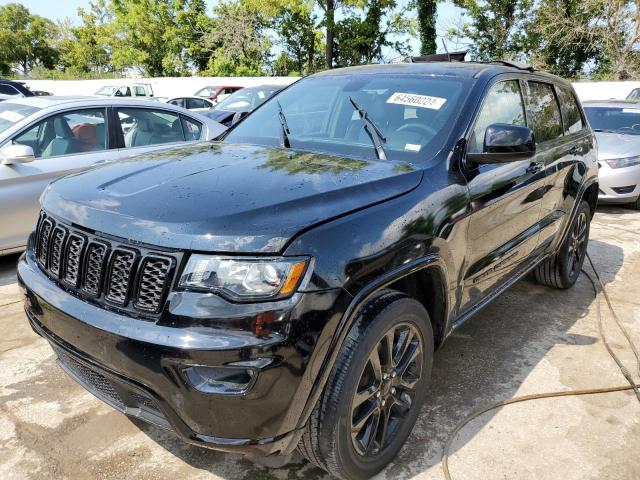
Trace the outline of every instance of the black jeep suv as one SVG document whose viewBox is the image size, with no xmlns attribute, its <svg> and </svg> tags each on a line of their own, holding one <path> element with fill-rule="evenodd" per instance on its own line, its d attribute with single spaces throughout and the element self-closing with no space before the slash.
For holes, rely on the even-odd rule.
<svg viewBox="0 0 640 480">
<path fill-rule="evenodd" d="M 339 478 L 365 478 L 381 470 L 395 456 L 412 429 L 428 391 L 434 351 L 452 331 L 529 271 L 541 283 L 558 288 L 571 288 L 580 272 L 598 192 L 595 140 L 570 84 L 554 76 L 502 63 L 485 64 L 442 62 L 358 67 L 325 72 L 302 79 L 262 105 L 216 142 L 170 149 L 104 165 L 54 182 L 42 196 L 42 214 L 17 271 L 26 296 L 26 312 L 34 330 L 50 342 L 62 368 L 81 385 L 120 411 L 174 431 L 190 443 L 251 456 L 289 454 L 297 447 L 308 460 Z"/>
</svg>

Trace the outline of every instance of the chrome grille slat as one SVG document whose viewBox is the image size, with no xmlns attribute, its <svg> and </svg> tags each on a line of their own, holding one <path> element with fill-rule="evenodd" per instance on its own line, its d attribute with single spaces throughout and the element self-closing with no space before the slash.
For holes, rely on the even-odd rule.
<svg viewBox="0 0 640 480">
<path fill-rule="evenodd" d="M 83 286 L 83 289 L 88 293 L 95 296 L 99 295 L 101 290 L 102 276 L 104 267 L 104 263 L 107 253 L 107 246 L 104 244 L 96 242 L 91 242 L 88 246 L 86 256 L 86 261 Z"/>
<path fill-rule="evenodd" d="M 39 232 L 37 237 L 38 241 L 37 250 L 37 256 L 38 260 L 43 267 L 47 267 L 48 252 L 50 236 L 52 232 L 53 228 L 53 222 L 49 219 L 45 219 L 41 224 L 40 232 Z"/>
<path fill-rule="evenodd" d="M 115 250 L 112 255 L 109 277 L 105 297 L 110 301 L 120 305 L 125 305 L 128 297 L 129 287 L 131 279 L 131 274 L 136 257 L 136 252 L 125 250 Z"/>
<path fill-rule="evenodd" d="M 35 257 L 40 268 L 57 281 L 61 281 L 67 290 L 75 295 L 92 302 L 133 312 L 140 316 L 154 316 L 159 313 L 182 254 L 178 252 L 166 254 L 138 245 L 130 247 L 124 243 L 92 233 L 82 231 L 59 222 L 42 211 L 37 225 L 34 243 Z"/>
<path fill-rule="evenodd" d="M 65 262 L 65 269 L 63 278 L 66 282 L 75 287 L 78 287 L 80 278 L 81 257 L 85 243 L 85 237 L 75 234 L 71 234 L 67 243 Z"/>
<path fill-rule="evenodd" d="M 161 257 L 148 257 L 143 260 L 141 270 L 139 285 L 135 304 L 138 308 L 146 311 L 155 312 L 159 310 L 160 305 L 167 281 L 167 277 L 172 264 L 170 259 Z"/>
<path fill-rule="evenodd" d="M 55 227 L 51 236 L 49 258 L 49 270 L 58 278 L 61 272 L 62 256 L 65 241 L 67 234 L 67 230 L 59 225 Z"/>
</svg>

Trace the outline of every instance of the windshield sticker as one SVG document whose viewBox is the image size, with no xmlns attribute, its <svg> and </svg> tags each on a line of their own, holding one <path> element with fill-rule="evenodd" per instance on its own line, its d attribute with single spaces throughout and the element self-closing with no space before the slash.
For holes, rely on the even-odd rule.
<svg viewBox="0 0 640 480">
<path fill-rule="evenodd" d="M 11 122 L 15 123 L 23 119 L 24 115 L 14 111 L 5 110 L 5 111 L 0 112 L 0 118 L 7 120 Z"/>
<path fill-rule="evenodd" d="M 446 100 L 445 98 L 413 94 L 398 92 L 394 92 L 385 103 L 405 105 L 438 110 L 445 104 Z"/>
<path fill-rule="evenodd" d="M 622 110 L 623 113 L 631 113 L 638 114 L 640 113 L 640 109 L 624 108 Z"/>
<path fill-rule="evenodd" d="M 405 144 L 405 150 L 416 151 L 414 152 L 419 152 L 421 148 L 421 145 L 417 144 L 411 144 L 407 143 L 409 144 Z"/>
<path fill-rule="evenodd" d="M 257 94 L 259 98 L 263 99 L 265 96 L 264 92 L 260 91 Z"/>
</svg>

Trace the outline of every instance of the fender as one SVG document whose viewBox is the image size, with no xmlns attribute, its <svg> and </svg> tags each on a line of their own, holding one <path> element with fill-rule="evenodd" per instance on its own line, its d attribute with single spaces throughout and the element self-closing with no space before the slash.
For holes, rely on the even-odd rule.
<svg viewBox="0 0 640 480">
<path fill-rule="evenodd" d="M 578 207 L 582 201 L 585 193 L 588 188 L 595 184 L 598 184 L 598 176 L 592 176 L 582 183 L 576 195 L 576 199 L 573 206 L 569 219 L 565 224 L 560 234 L 556 239 L 557 243 L 556 251 L 560 248 L 569 232 L 571 224 L 572 224 L 577 212 Z M 597 204 L 597 198 L 596 200 L 596 206 Z"/>
<path fill-rule="evenodd" d="M 364 287 L 355 295 L 342 316 L 332 340 L 316 381 L 312 387 L 295 431 L 295 437 L 283 453 L 290 453 L 295 448 L 307 422 L 328 380 L 329 375 L 334 365 L 339 352 L 362 307 L 382 290 L 397 281 L 407 276 L 427 268 L 440 268 L 446 280 L 446 271 L 443 261 L 437 255 L 431 254 L 407 263 L 387 273 Z M 449 301 L 445 294 L 445 301 Z M 448 312 L 448 305 L 444 310 Z"/>
</svg>

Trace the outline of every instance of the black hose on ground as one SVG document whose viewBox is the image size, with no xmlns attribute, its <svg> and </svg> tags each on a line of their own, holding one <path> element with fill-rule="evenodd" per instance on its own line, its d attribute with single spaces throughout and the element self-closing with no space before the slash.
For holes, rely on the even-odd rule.
<svg viewBox="0 0 640 480">
<path fill-rule="evenodd" d="M 445 480 L 452 480 L 448 464 L 449 452 L 453 443 L 461 430 L 474 419 L 488 412 L 511 404 L 540 399 L 559 397 L 589 395 L 633 390 L 640 403 L 640 384 L 636 384 L 629 371 L 611 348 L 604 333 L 599 293 L 596 283 L 586 271 L 582 270 L 593 287 L 596 303 L 599 331 L 603 344 L 627 381 L 628 385 L 592 389 L 559 391 L 525 395 L 504 400 L 488 405 L 473 412 L 460 422 L 450 434 L 444 446 L 441 461 Z M 588 253 L 586 255 L 608 307 L 618 327 L 625 337 L 636 359 L 637 367 L 640 375 L 640 355 L 627 330 L 619 319 L 603 283 Z"/>
</svg>

